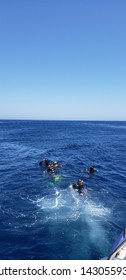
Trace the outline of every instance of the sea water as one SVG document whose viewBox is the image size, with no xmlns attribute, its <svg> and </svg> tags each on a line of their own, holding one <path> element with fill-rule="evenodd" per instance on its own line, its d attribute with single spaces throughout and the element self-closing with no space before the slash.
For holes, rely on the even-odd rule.
<svg viewBox="0 0 126 280">
<path fill-rule="evenodd" d="M 41 259 L 50 260 L 87 260 L 99 259 L 108 255 L 109 250 L 122 229 L 126 224 L 126 213 L 125 209 L 126 201 L 126 122 L 101 122 L 79 121 L 31 121 L 1 120 L 0 123 L 0 249 L 0 259 L 29 259 L 37 260 Z M 50 161 L 57 161 L 63 166 L 56 170 L 56 173 L 48 173 L 45 167 L 39 166 L 39 162 L 47 157 Z M 77 191 L 70 188 L 69 185 L 75 182 L 80 178 L 84 180 L 86 194 L 81 197 Z M 93 164 L 98 171 L 93 174 L 87 173 L 86 168 Z"/>
</svg>

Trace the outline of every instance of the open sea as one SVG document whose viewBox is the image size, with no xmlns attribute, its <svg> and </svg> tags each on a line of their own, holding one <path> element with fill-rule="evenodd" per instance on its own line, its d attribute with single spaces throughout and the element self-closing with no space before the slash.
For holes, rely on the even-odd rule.
<svg viewBox="0 0 126 280">
<path fill-rule="evenodd" d="M 1 120 L 0 123 L 0 249 L 0 260 L 11 260 L 78 260 L 97 260 L 107 256 L 112 245 L 126 224 L 126 122 L 58 121 L 13 121 Z M 50 161 L 57 161 L 63 166 L 57 169 L 55 173 L 46 172 L 46 168 L 39 166 L 39 162 L 47 157 Z M 80 196 L 78 192 L 69 188 L 70 184 L 76 182 L 79 178 L 83 179 L 85 183 L 86 195 Z M 93 174 L 87 173 L 86 168 L 92 164 L 98 170 Z"/>
</svg>

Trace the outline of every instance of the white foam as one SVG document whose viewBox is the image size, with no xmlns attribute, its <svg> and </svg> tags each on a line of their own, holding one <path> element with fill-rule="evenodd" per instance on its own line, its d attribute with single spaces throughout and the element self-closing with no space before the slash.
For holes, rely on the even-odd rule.
<svg viewBox="0 0 126 280">
<path fill-rule="evenodd" d="M 87 201 L 85 208 L 86 214 L 93 217 L 95 216 L 100 217 L 102 217 L 110 214 L 110 212 L 111 212 L 109 208 L 104 207 L 101 203 L 97 204 L 96 205 L 93 201 L 89 200 L 91 201 Z"/>
<path fill-rule="evenodd" d="M 92 225 L 93 221 L 98 221 L 110 215 L 110 209 L 104 207 L 100 202 L 97 204 L 91 200 L 88 199 L 88 196 L 82 196 L 82 197 L 74 190 L 69 188 L 64 190 L 59 190 L 55 188 L 55 194 L 51 195 L 53 196 L 47 195 L 41 198 L 37 199 L 37 205 L 40 209 L 40 211 L 43 210 L 46 215 L 47 216 L 52 219 L 62 220 L 62 221 L 67 219 L 72 220 L 76 220 L 81 216 L 82 219 L 87 222 L 87 223 Z M 56 215 L 53 215 L 55 211 Z"/>
</svg>

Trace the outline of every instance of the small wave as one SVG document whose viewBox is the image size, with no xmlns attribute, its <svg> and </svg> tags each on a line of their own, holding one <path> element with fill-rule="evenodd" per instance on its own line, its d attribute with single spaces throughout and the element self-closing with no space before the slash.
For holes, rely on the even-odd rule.
<svg viewBox="0 0 126 280">
<path fill-rule="evenodd" d="M 77 150 L 75 149 L 83 147 L 84 143 L 83 142 L 81 143 L 69 143 L 64 146 L 64 149 L 67 150 L 67 149 L 70 150 L 70 149 L 73 150 Z"/>
<path fill-rule="evenodd" d="M 117 122 L 111 121 L 113 122 L 101 122 L 97 123 L 97 126 L 101 126 L 107 128 L 122 129 L 126 129 L 126 122 L 124 121 L 125 122 L 120 121 L 122 122 L 116 121 Z M 94 125 L 96 125 L 95 122 Z"/>
</svg>

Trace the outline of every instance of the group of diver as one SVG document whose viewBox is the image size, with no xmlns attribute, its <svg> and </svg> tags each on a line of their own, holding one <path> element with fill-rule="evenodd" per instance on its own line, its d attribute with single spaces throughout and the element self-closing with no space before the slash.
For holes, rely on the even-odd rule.
<svg viewBox="0 0 126 280">
<path fill-rule="evenodd" d="M 46 171 L 49 172 L 55 173 L 56 172 L 58 167 L 62 167 L 63 166 L 56 161 L 52 162 L 50 161 L 46 158 L 44 159 L 38 163 L 40 164 L 38 165 L 46 167 Z"/>
<path fill-rule="evenodd" d="M 39 162 L 39 164 L 41 167 L 45 167 L 46 168 L 46 172 L 48 172 L 52 174 L 57 173 L 57 169 L 62 167 L 62 165 L 58 162 L 56 161 L 52 162 L 47 158 L 43 159 L 43 160 Z M 70 187 L 71 188 L 77 190 L 80 195 L 82 196 L 87 193 L 86 192 L 84 185 L 84 181 L 82 179 L 78 179 L 77 182 L 71 184 Z M 86 172 L 92 174 L 96 172 L 98 170 L 92 165 L 90 165 L 90 166 L 86 168 Z"/>
</svg>

